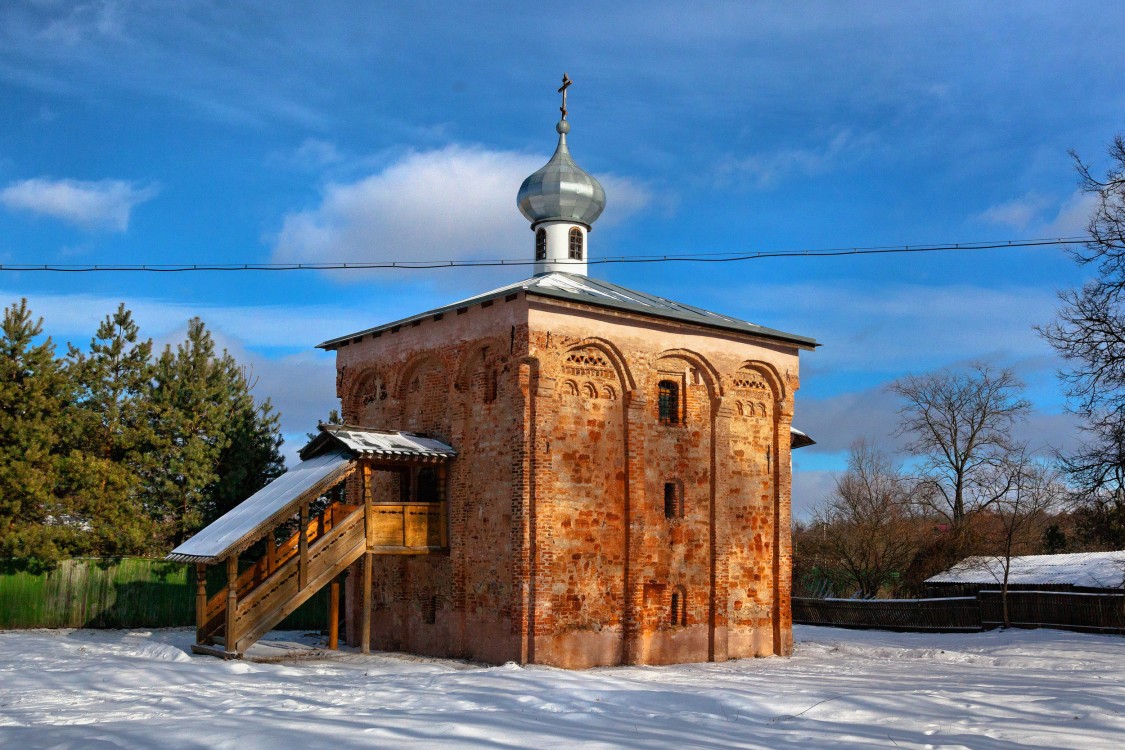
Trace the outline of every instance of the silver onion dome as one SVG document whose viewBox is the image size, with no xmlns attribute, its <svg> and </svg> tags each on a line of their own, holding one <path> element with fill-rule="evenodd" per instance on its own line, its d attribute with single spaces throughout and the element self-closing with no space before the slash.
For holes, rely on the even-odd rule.
<svg viewBox="0 0 1125 750">
<path fill-rule="evenodd" d="M 525 179 L 520 188 L 517 197 L 518 209 L 534 225 L 548 221 L 565 221 L 579 223 L 589 228 L 605 209 L 605 193 L 600 183 L 576 164 L 571 156 L 566 143 L 566 135 L 569 131 L 569 124 L 564 118 L 555 126 L 559 136 L 558 146 L 550 160 L 541 168 Z"/>
</svg>

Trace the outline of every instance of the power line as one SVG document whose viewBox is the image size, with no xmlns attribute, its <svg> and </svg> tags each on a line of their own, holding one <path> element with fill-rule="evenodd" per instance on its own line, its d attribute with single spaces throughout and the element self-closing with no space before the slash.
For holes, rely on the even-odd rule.
<svg viewBox="0 0 1125 750">
<path fill-rule="evenodd" d="M 388 269 L 403 270 L 429 270 L 443 268 L 461 268 L 534 265 L 537 261 L 528 259 L 464 259 L 457 260 L 291 263 L 125 264 L 0 264 L 0 271 L 81 273 L 102 272 L 148 272 L 159 273 L 257 271 L 331 271 Z M 803 258 L 915 253 L 980 251 L 997 249 L 1062 246 L 1090 242 L 1091 236 L 957 243 L 861 247 L 850 247 L 709 253 L 658 254 L 625 255 L 591 259 L 586 262 L 591 265 L 682 262 L 705 263 L 727 263 L 772 258 Z"/>
</svg>

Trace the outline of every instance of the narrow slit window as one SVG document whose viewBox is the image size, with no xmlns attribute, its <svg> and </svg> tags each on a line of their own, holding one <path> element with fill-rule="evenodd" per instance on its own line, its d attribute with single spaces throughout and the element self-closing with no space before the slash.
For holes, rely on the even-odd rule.
<svg viewBox="0 0 1125 750">
<path fill-rule="evenodd" d="M 682 587 L 678 587 L 671 595 L 670 620 L 671 625 L 676 626 L 687 626 L 687 600 L 686 593 Z"/>
<path fill-rule="evenodd" d="M 664 485 L 664 513 L 666 518 L 677 518 L 684 516 L 684 510 L 682 494 L 676 482 L 666 482 Z"/>
<path fill-rule="evenodd" d="M 663 380 L 658 383 L 658 399 L 659 421 L 663 424 L 677 424 L 680 420 L 679 385 L 671 380 Z"/>
<path fill-rule="evenodd" d="M 581 231 L 578 227 L 574 227 L 569 230 L 569 258 L 573 260 L 582 260 L 584 256 L 584 239 Z"/>
<path fill-rule="evenodd" d="M 490 368 L 485 372 L 484 393 L 484 403 L 494 403 L 497 397 L 498 383 L 498 375 L 495 368 Z"/>
<path fill-rule="evenodd" d="M 545 229 L 539 228 L 536 233 L 536 260 L 545 260 L 547 257 L 547 238 Z"/>
</svg>

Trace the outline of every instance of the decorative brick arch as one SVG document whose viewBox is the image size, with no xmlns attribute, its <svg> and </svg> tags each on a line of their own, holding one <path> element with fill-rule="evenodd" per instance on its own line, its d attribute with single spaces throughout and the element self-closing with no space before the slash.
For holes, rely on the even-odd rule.
<svg viewBox="0 0 1125 750">
<path fill-rule="evenodd" d="M 410 357 L 399 371 L 399 378 L 392 391 L 395 398 L 404 399 L 412 376 L 421 368 L 429 363 L 436 364 L 438 368 L 448 370 L 448 365 L 440 356 L 432 352 L 423 352 Z"/>
<path fill-rule="evenodd" d="M 785 381 L 773 366 L 768 363 L 760 361 L 748 360 L 742 363 L 735 372 L 731 374 L 730 381 L 732 389 L 737 389 L 741 373 L 749 373 L 759 376 L 770 389 L 776 401 L 784 401 L 788 396 L 785 386 Z"/>
<path fill-rule="evenodd" d="M 484 363 L 485 359 L 485 352 L 496 360 L 497 365 L 508 358 L 505 354 L 509 344 L 500 337 L 495 337 L 475 343 L 464 351 L 459 358 L 453 383 L 454 388 L 463 391 L 467 390 L 474 370 L 478 362 Z"/>
<path fill-rule="evenodd" d="M 379 383 L 378 391 L 372 394 L 376 400 L 384 400 L 389 396 L 388 380 L 382 368 L 368 366 L 356 372 L 345 375 L 341 397 L 341 405 L 343 413 L 349 416 L 362 409 L 366 404 L 362 401 L 365 397 L 368 390 L 377 383 Z"/>
<path fill-rule="evenodd" d="M 714 401 L 721 399 L 724 394 L 723 382 L 716 368 L 703 356 L 693 351 L 685 349 L 670 349 L 660 353 L 653 359 L 654 363 L 658 362 L 663 359 L 680 359 L 685 361 L 700 371 L 707 386 L 710 398 Z"/>
<path fill-rule="evenodd" d="M 624 357 L 616 346 L 607 340 L 599 337 L 589 337 L 568 347 L 563 358 L 583 349 L 595 349 L 602 353 L 609 364 L 615 371 L 624 391 L 630 393 L 636 391 L 636 383 Z"/>
</svg>

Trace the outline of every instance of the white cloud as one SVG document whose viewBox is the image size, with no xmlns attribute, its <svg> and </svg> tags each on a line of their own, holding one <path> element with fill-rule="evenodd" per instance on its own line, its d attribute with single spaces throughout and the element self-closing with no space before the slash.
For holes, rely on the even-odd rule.
<svg viewBox="0 0 1125 750">
<path fill-rule="evenodd" d="M 86 229 L 103 229 L 122 232 L 127 230 L 132 210 L 135 206 L 154 197 L 160 189 L 155 185 L 142 186 L 132 182 L 117 180 L 85 181 L 62 179 L 35 178 L 12 183 L 0 191 L 0 201 L 9 208 L 53 217 Z"/>
<path fill-rule="evenodd" d="M 1096 196 L 1077 190 L 1060 202 L 1032 193 L 990 207 L 979 214 L 976 218 L 987 223 L 1029 231 L 1037 237 L 1073 237 L 1086 235 L 1086 224 L 1096 205 Z"/>
<path fill-rule="evenodd" d="M 545 162 L 542 156 L 455 145 L 436 150 L 410 153 L 379 172 L 354 182 L 330 184 L 324 189 L 320 206 L 286 215 L 276 241 L 274 260 L 284 262 L 343 262 L 518 257 L 526 255 L 531 246 L 527 224 L 516 208 L 515 186 Z M 646 206 L 650 200 L 649 189 L 632 180 L 611 175 L 599 178 L 607 191 L 607 208 L 603 221 L 612 223 Z"/>
<path fill-rule="evenodd" d="M 1037 219 L 1045 208 L 1049 207 L 1051 202 L 1043 196 L 1035 194 L 1029 194 L 1022 197 L 992 206 L 981 213 L 979 218 L 988 223 L 1006 226 L 1022 230 L 1027 228 L 1033 221 Z"/>
<path fill-rule="evenodd" d="M 825 173 L 847 158 L 855 159 L 864 156 L 872 148 L 875 138 L 872 134 L 856 137 L 850 130 L 841 130 L 820 148 L 791 148 L 753 154 L 742 157 L 731 157 L 722 164 L 719 170 L 722 177 L 746 181 L 751 186 L 759 189 L 769 187 L 786 178 L 794 176 L 811 176 Z"/>
<path fill-rule="evenodd" d="M 1097 196 L 1081 191 L 1076 191 L 1059 206 L 1055 215 L 1046 225 L 1043 230 L 1044 236 L 1057 237 L 1087 236 L 1087 224 L 1097 205 Z"/>
<path fill-rule="evenodd" d="M 88 39 L 92 36 L 117 37 L 122 33 L 122 21 L 118 4 L 112 0 L 95 0 L 91 2 L 80 2 L 64 9 L 66 15 L 58 17 L 48 22 L 37 37 L 49 43 L 60 43 L 66 45 L 75 45 Z"/>
</svg>

